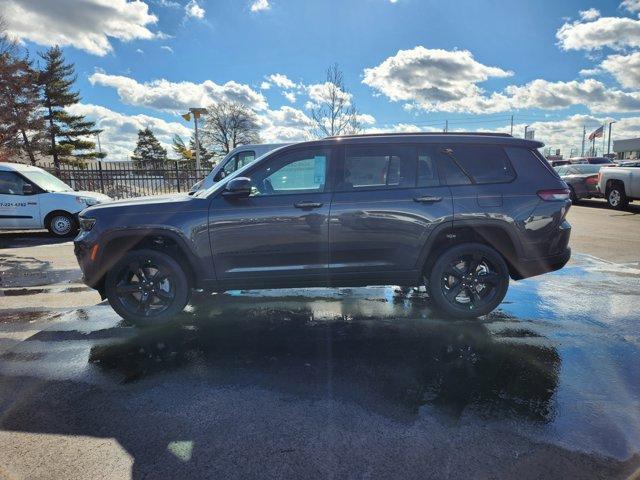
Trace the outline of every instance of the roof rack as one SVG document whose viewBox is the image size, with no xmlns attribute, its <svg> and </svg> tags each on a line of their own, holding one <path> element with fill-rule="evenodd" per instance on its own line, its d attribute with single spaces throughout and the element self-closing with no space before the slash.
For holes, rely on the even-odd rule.
<svg viewBox="0 0 640 480">
<path fill-rule="evenodd" d="M 345 138 L 372 137 L 395 136 L 438 136 L 442 135 L 461 136 L 478 136 L 501 137 L 512 137 L 512 134 L 502 133 L 480 132 L 388 132 L 389 133 L 356 134 L 328 136 L 324 138 L 328 139 Z"/>
</svg>

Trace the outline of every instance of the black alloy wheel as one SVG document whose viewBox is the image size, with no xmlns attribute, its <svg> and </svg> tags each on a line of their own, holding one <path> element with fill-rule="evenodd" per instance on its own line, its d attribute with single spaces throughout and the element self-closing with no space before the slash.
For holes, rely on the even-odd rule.
<svg viewBox="0 0 640 480">
<path fill-rule="evenodd" d="M 109 272 L 106 278 L 106 290 L 109 301 L 116 312 L 126 320 L 136 325 L 142 326 L 153 325 L 163 323 L 182 310 L 188 301 L 190 290 L 185 272 L 173 257 L 163 252 L 155 250 L 138 250 L 127 253 Z"/>
<path fill-rule="evenodd" d="M 508 288 L 509 278 L 508 268 L 502 256 L 492 248 L 482 244 L 469 243 L 455 246 L 444 252 L 436 262 L 431 272 L 430 279 L 431 292 L 435 305 L 446 314 L 460 318 L 472 318 L 487 314 L 497 307 L 504 297 Z"/>
</svg>

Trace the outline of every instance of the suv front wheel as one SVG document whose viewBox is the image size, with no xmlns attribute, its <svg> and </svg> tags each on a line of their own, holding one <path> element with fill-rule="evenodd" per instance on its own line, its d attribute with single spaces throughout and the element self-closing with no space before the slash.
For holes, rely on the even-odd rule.
<svg viewBox="0 0 640 480">
<path fill-rule="evenodd" d="M 105 288 L 107 297 L 114 310 L 128 322 L 138 326 L 149 326 L 164 323 L 172 317 L 183 310 L 190 297 L 190 288 L 187 276 L 178 262 L 172 256 L 157 250 L 143 249 L 129 252 L 117 262 L 115 266 L 107 273 L 105 280 Z"/>
<path fill-rule="evenodd" d="M 477 243 L 467 243 L 451 247 L 440 255 L 433 266 L 429 276 L 429 284 L 431 296 L 436 307 L 444 314 L 458 318 L 475 318 L 489 313 L 498 306 L 506 294 L 509 283 L 509 273 L 507 265 L 501 255 L 489 246 Z"/>
</svg>

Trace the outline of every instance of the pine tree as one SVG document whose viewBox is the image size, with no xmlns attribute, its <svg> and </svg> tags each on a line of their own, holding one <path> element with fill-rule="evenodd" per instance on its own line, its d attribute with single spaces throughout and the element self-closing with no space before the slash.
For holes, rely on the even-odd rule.
<svg viewBox="0 0 640 480">
<path fill-rule="evenodd" d="M 47 124 L 47 133 L 50 143 L 45 153 L 52 156 L 57 170 L 61 163 L 68 163 L 82 166 L 87 159 L 101 158 L 106 155 L 95 151 L 95 142 L 86 139 L 102 131 L 95 128 L 95 123 L 87 120 L 81 115 L 71 115 L 64 109 L 81 101 L 79 93 L 71 90 L 76 78 L 74 72 L 74 64 L 65 62 L 61 49 L 56 45 L 40 55 L 46 63 L 44 69 L 39 72 L 39 81 L 42 88 L 42 102 L 46 112 L 44 117 Z"/>
<path fill-rule="evenodd" d="M 21 55 L 17 45 L 9 40 L 4 33 L 0 31 L 0 148 L 2 155 L 8 159 L 26 152 L 32 165 L 36 163 L 35 154 L 38 148 L 38 143 L 42 136 L 44 124 L 43 120 L 39 113 L 39 88 L 37 82 L 37 76 L 28 57 Z"/>
<path fill-rule="evenodd" d="M 131 158 L 135 168 L 147 171 L 158 170 L 162 169 L 167 159 L 167 151 L 161 145 L 150 128 L 148 127 L 143 130 L 138 130 L 138 138 L 136 147 Z"/>
<path fill-rule="evenodd" d="M 195 143 L 195 137 L 193 133 L 189 141 L 189 146 L 187 147 L 180 135 L 176 134 L 173 138 L 173 145 L 172 149 L 177 156 L 177 160 L 185 163 L 190 168 L 195 168 L 196 162 L 196 156 L 195 152 L 196 148 Z M 209 151 L 200 142 L 200 159 L 202 168 L 207 169 L 212 168 L 212 159 L 214 155 L 213 153 Z"/>
</svg>

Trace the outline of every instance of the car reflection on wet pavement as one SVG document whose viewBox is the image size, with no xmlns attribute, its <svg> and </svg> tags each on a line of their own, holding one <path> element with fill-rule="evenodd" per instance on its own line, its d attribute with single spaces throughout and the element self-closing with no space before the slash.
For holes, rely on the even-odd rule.
<svg viewBox="0 0 640 480">
<path fill-rule="evenodd" d="M 582 255 L 560 272 L 515 283 L 499 311 L 478 321 L 451 321 L 432 313 L 425 293 L 394 288 L 312 289 L 234 292 L 221 295 L 203 295 L 177 320 L 165 326 L 146 329 L 125 328 L 106 304 L 74 311 L 44 322 L 45 327 L 0 353 L 1 430 L 113 437 L 134 457 L 133 475 L 169 478 L 181 474 L 247 477 L 267 475 L 320 477 L 372 475 L 426 478 L 423 470 L 429 467 L 432 477 L 509 476 L 510 472 L 524 478 L 583 476 L 623 477 L 637 467 L 640 448 L 640 325 L 637 306 L 640 272 Z M 177 440 L 189 442 L 187 460 L 171 449 Z M 21 325 L 7 320 L 1 330 L 21 329 Z"/>
</svg>

